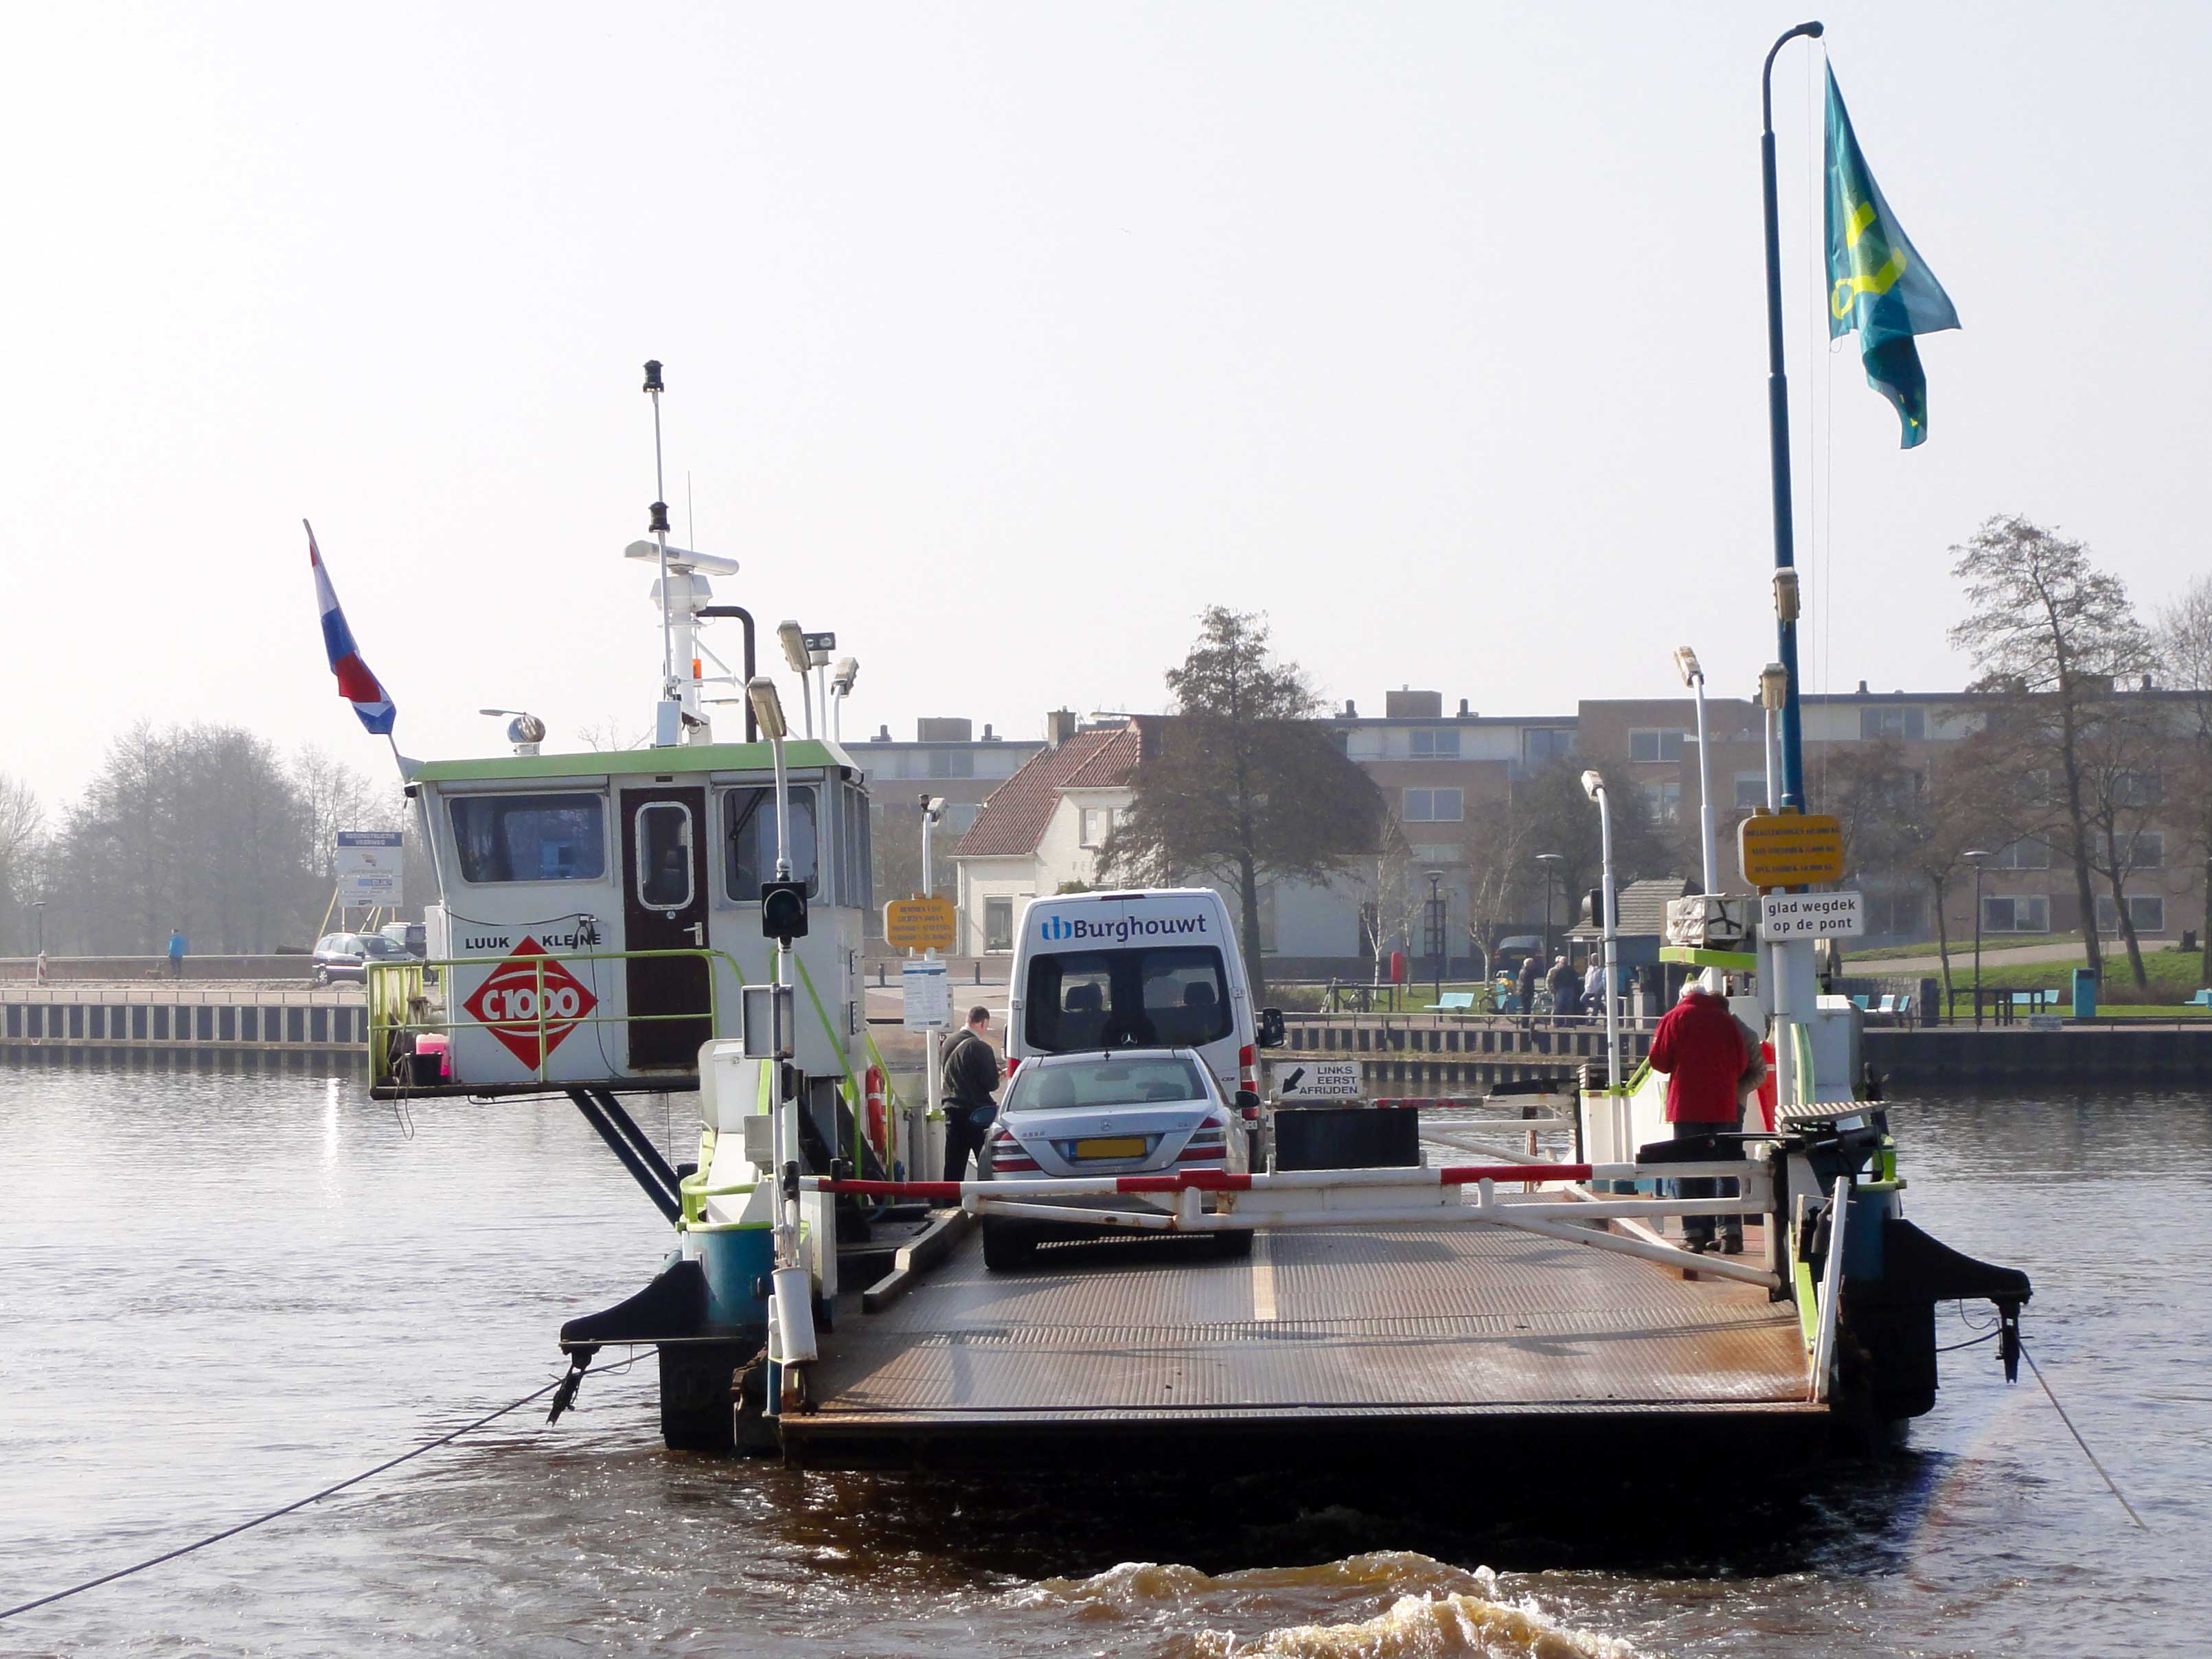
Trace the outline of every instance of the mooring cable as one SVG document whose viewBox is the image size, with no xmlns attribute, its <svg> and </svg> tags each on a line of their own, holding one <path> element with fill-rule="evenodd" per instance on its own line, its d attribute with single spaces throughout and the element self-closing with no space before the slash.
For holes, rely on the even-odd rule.
<svg viewBox="0 0 2212 1659">
<path fill-rule="evenodd" d="M 568 1379 L 564 1376 L 473 1421 L 298 1500 L 173 1550 L 70 1587 L 0 1611 L 0 1621 L 57 1602 L 187 1555 L 297 1511 L 456 1440 L 550 1394 Z M 596 1375 L 617 1375 L 649 1355 L 641 1353 L 603 1369 Z"/>
<path fill-rule="evenodd" d="M 2023 1341 L 2019 1347 L 2044 1392 L 2077 1444 L 2137 1527 L 2148 1532 L 2151 1530 L 2124 1494 L 2114 1479 L 2092 1451 L 2060 1402 Z"/>
</svg>

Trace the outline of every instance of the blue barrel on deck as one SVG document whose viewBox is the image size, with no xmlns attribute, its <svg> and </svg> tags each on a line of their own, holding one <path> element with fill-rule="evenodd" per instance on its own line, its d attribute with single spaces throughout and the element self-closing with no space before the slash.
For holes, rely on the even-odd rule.
<svg viewBox="0 0 2212 1659">
<path fill-rule="evenodd" d="M 2097 980 L 2094 971 L 2086 966 L 2073 969 L 2073 1013 L 2075 1018 L 2085 1019 L 2094 1018 L 2096 1012 Z"/>
</svg>

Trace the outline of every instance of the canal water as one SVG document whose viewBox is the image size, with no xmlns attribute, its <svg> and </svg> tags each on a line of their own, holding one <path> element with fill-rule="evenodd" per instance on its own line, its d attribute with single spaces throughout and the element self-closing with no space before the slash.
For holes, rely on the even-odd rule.
<svg viewBox="0 0 2212 1659">
<path fill-rule="evenodd" d="M 1547 1488 L 1499 1490 L 1478 1471 L 1379 1471 L 1319 1487 L 1293 1468 L 1122 1472 L 1054 1481 L 795 1472 L 665 1453 L 659 1447 L 650 1364 L 587 1383 L 580 1413 L 548 1429 L 534 1407 L 331 1500 L 181 1560 L 0 1624 L 0 1654 L 1157 1655 L 2136 1655 L 2203 1653 L 2212 1644 L 2212 1097 L 2119 1092 L 1930 1099 L 1895 1107 L 1914 1217 L 1952 1244 L 2033 1274 L 2027 1340 L 2078 1423 L 2151 1527 L 2134 1528 L 2029 1378 L 2007 1389 L 1989 1344 L 1946 1356 L 1942 1398 L 1899 1457 L 1835 1469 L 1808 1492 L 1757 1502 L 1703 1497 L 1693 1471 L 1625 1499 L 1564 1434 Z M 125 1565 L 318 1489 L 551 1380 L 558 1322 L 635 1291 L 665 1243 L 662 1223 L 567 1103 L 376 1105 L 353 1079 L 39 1066 L 0 1071 L 0 1607 Z M 1947 1309 L 1946 1341 L 1976 1335 Z"/>
</svg>

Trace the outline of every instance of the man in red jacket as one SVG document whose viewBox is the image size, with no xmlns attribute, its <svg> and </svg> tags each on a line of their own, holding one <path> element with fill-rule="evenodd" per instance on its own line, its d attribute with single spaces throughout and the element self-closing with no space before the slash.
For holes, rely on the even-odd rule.
<svg viewBox="0 0 2212 1659">
<path fill-rule="evenodd" d="M 1651 1069 L 1668 1076 L 1666 1115 L 1676 1140 L 1737 1131 L 1741 1121 L 1738 1084 L 1750 1066 L 1740 1024 L 1724 1001 L 1693 980 L 1685 984 L 1680 1001 L 1658 1023 L 1649 1054 Z M 1694 1214 L 1683 1218 L 1686 1247 L 1699 1253 L 1713 1247 L 1716 1218 Z M 1720 1177 L 1686 1177 L 1676 1182 L 1679 1196 L 1687 1199 L 1719 1197 Z M 1741 1220 L 1731 1217 L 1723 1230 L 1725 1254 L 1740 1254 L 1742 1249 Z M 1737 1184 L 1727 1182 L 1732 1197 Z"/>
</svg>

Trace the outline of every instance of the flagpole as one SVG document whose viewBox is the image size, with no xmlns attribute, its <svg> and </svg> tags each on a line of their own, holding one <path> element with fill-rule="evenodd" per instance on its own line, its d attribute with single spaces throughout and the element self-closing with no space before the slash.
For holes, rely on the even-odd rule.
<svg viewBox="0 0 2212 1659">
<path fill-rule="evenodd" d="M 1779 247 L 1777 162 L 1771 112 L 1771 67 L 1779 51 L 1794 38 L 1820 38 L 1825 26 L 1816 20 L 1800 24 L 1778 38 L 1767 54 L 1762 71 L 1762 129 L 1761 147 L 1769 356 L 1770 438 L 1778 660 L 1787 674 L 1780 732 L 1784 805 L 1802 811 L 1805 805 L 1796 631 L 1797 604 Z"/>
</svg>

